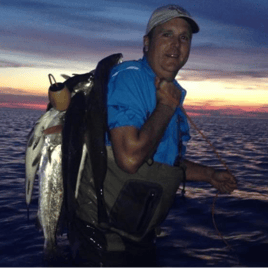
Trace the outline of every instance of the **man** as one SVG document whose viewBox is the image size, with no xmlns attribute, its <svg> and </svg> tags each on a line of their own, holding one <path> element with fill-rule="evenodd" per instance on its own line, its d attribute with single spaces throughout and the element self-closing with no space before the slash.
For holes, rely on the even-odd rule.
<svg viewBox="0 0 268 268">
<path fill-rule="evenodd" d="M 160 8 L 154 12 L 148 24 L 146 35 L 144 38 L 145 58 L 155 74 L 155 83 L 157 104 L 155 109 L 152 114 L 140 129 L 136 127 L 129 121 L 129 126 L 116 127 L 110 130 L 113 149 L 117 163 L 123 170 L 130 173 L 134 173 L 155 150 L 159 144 L 172 117 L 181 104 L 181 94 L 174 82 L 174 80 L 178 72 L 184 65 L 187 61 L 189 56 L 192 37 L 192 33 L 199 32 L 198 26 L 182 8 L 173 5 Z M 205 181 L 210 183 L 222 193 L 229 193 L 235 189 L 236 185 L 235 179 L 227 172 L 217 172 L 212 168 L 200 166 L 185 159 L 183 161 L 186 165 L 186 180 L 201 181 Z M 165 149 L 170 150 L 170 148 Z"/>
<path fill-rule="evenodd" d="M 108 159 L 108 167 L 104 185 L 104 196 L 110 221 L 108 230 L 103 230 L 93 218 L 94 210 L 90 207 L 95 201 L 89 197 L 91 191 L 87 190 L 86 176 L 82 180 L 81 195 L 91 200 L 86 201 L 78 197 L 79 208 L 77 213 L 80 223 L 75 227 L 83 233 L 80 238 L 88 237 L 87 241 L 94 241 L 94 245 L 99 247 L 98 253 L 99 261 L 106 266 L 145 266 L 154 265 L 154 247 L 155 229 L 165 218 L 174 200 L 179 183 L 186 177 L 186 181 L 197 181 L 208 182 L 222 193 L 231 193 L 236 187 L 236 179 L 226 171 L 218 171 L 211 168 L 194 163 L 185 159 L 186 144 L 190 137 L 187 119 L 181 108 L 187 92 L 174 80 L 178 72 L 188 60 L 191 44 L 192 34 L 199 32 L 199 26 L 184 9 L 175 5 L 169 5 L 157 9 L 152 15 L 148 23 L 144 43 L 144 56 L 142 60 L 126 62 L 117 66 L 112 70 L 108 87 L 108 124 L 109 130 L 107 143 Z M 85 242 L 84 246 L 80 246 L 80 256 L 86 258 L 89 242 Z"/>
</svg>

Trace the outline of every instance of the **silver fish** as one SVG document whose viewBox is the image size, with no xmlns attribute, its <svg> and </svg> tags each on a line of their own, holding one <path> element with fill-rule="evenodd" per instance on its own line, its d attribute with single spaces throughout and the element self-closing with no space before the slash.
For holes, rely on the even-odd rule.
<svg viewBox="0 0 268 268">
<path fill-rule="evenodd" d="M 30 204 L 33 190 L 33 186 L 36 175 L 39 177 L 39 194 L 38 219 L 44 235 L 44 249 L 46 255 L 52 253 L 56 248 L 56 238 L 57 228 L 63 200 L 63 189 L 62 166 L 62 135 L 60 131 L 50 134 L 45 134 L 44 131 L 56 127 L 62 128 L 65 112 L 60 112 L 53 108 L 52 108 L 44 114 L 36 123 L 29 136 L 26 152 L 25 166 L 26 174 L 26 203 L 28 207 Z"/>
<path fill-rule="evenodd" d="M 26 152 L 25 163 L 25 171 L 26 179 L 25 181 L 26 199 L 27 208 L 31 201 L 33 189 L 34 182 L 36 175 L 37 170 L 39 166 L 41 155 L 41 151 L 44 144 L 44 140 L 45 136 L 43 132 L 59 114 L 60 112 L 54 109 L 51 109 L 48 111 L 38 119 L 35 125 L 31 131 L 28 139 Z"/>
<path fill-rule="evenodd" d="M 56 239 L 57 229 L 61 212 L 63 200 L 63 189 L 62 166 L 62 134 L 60 133 L 45 134 L 43 148 L 42 146 L 39 168 L 37 173 L 39 178 L 39 195 L 38 218 L 44 234 L 44 247 L 45 255 L 49 255 L 56 250 Z M 48 126 L 48 128 L 55 126 L 59 126 L 63 124 L 63 119 L 65 112 L 59 112 Z"/>
</svg>

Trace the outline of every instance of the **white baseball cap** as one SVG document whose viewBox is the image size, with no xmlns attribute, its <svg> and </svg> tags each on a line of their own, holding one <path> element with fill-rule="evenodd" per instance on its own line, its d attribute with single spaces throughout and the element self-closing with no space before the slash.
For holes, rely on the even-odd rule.
<svg viewBox="0 0 268 268">
<path fill-rule="evenodd" d="M 171 4 L 173 5 L 168 5 L 161 7 L 157 8 L 152 14 L 147 25 L 146 31 L 146 35 L 155 27 L 164 23 L 174 18 L 182 18 L 186 20 L 190 25 L 192 29 L 192 33 L 198 33 L 199 31 L 199 27 L 197 23 L 193 20 L 189 12 L 188 12 L 180 6 Z"/>
</svg>

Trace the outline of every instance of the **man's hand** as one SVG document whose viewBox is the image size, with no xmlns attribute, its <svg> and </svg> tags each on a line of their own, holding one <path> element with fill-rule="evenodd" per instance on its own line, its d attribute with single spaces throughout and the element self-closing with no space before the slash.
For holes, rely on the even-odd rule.
<svg viewBox="0 0 268 268">
<path fill-rule="evenodd" d="M 237 188 L 237 182 L 234 176 L 229 173 L 231 172 L 226 171 L 222 171 L 216 170 L 213 168 L 198 164 L 188 160 L 184 159 L 183 163 L 186 165 L 186 180 L 189 181 L 194 181 L 205 182 L 209 183 L 214 187 L 221 193 L 230 193 Z"/>
<path fill-rule="evenodd" d="M 162 79 L 162 81 L 160 78 L 156 77 L 155 82 L 156 89 L 156 93 L 157 103 L 160 103 L 168 106 L 175 110 L 180 104 L 181 93 L 178 89 L 173 83 Z"/>
<path fill-rule="evenodd" d="M 234 176 L 229 173 L 230 172 L 224 171 L 217 171 L 215 170 L 211 177 L 210 181 L 209 181 L 212 186 L 216 188 L 219 192 L 223 194 L 226 193 L 230 194 L 231 192 L 237 188 L 237 182 Z"/>
</svg>

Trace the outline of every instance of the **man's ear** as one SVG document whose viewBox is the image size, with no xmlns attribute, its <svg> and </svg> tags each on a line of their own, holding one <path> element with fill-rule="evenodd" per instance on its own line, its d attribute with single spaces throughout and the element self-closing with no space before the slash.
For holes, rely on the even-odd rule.
<svg viewBox="0 0 268 268">
<path fill-rule="evenodd" d="M 144 51 L 147 52 L 148 52 L 149 44 L 149 37 L 148 36 L 144 36 L 143 41 Z"/>
</svg>

